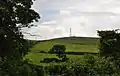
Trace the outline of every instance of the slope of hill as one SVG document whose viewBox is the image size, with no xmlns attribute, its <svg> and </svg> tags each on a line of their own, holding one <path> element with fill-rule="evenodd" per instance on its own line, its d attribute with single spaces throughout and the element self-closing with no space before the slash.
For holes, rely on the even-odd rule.
<svg viewBox="0 0 120 76">
<path fill-rule="evenodd" d="M 99 40 L 99 38 L 89 37 L 62 37 L 64 38 L 59 38 L 47 40 L 39 41 L 38 42 L 32 49 L 31 47 L 31 52 L 37 53 L 41 51 L 47 51 L 45 52 L 49 51 L 50 47 L 51 49 L 53 45 L 58 44 L 62 44 L 66 46 L 66 51 L 73 52 L 98 52 L 98 48 L 97 50 L 98 47 L 97 47 Z"/>
</svg>

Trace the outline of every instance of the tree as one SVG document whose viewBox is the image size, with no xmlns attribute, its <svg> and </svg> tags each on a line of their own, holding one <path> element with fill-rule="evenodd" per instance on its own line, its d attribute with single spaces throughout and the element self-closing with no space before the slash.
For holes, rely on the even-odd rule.
<svg viewBox="0 0 120 76">
<path fill-rule="evenodd" d="M 3 61 L 6 56 L 6 58 L 11 57 L 21 58 L 28 52 L 29 44 L 28 46 L 29 41 L 28 41 L 24 39 L 23 40 L 23 35 L 21 31 L 21 29 L 25 27 L 29 27 L 34 26 L 33 22 L 37 22 L 40 17 L 39 14 L 32 9 L 31 6 L 33 3 L 33 1 L 31 0 L 7 0 L 7 2 L 0 2 L 0 57 L 2 57 Z"/>
<path fill-rule="evenodd" d="M 118 30 L 114 30 L 108 31 L 110 30 L 106 31 L 98 31 L 98 33 L 100 37 L 100 45 L 99 50 L 100 48 L 100 54 L 103 56 L 118 56 L 116 55 L 120 53 L 120 46 L 119 48 L 120 42 L 120 32 L 119 34 Z"/>
<path fill-rule="evenodd" d="M 64 61 L 68 59 L 66 56 L 65 52 L 66 48 L 65 45 L 55 44 L 57 45 L 54 45 L 50 51 L 53 53 L 57 53 L 56 54 L 60 59 L 61 57 L 63 61 Z"/>
<path fill-rule="evenodd" d="M 66 47 L 64 45 L 56 44 L 57 45 L 53 45 L 52 50 L 53 52 L 58 54 L 61 53 L 65 53 Z"/>
</svg>

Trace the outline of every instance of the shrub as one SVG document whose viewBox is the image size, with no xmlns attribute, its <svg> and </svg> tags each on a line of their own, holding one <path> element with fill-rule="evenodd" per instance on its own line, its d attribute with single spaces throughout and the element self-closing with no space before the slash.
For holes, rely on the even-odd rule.
<svg viewBox="0 0 120 76">
<path fill-rule="evenodd" d="M 50 76 L 56 75 L 57 76 L 119 76 L 120 74 L 120 68 L 118 67 L 119 65 L 115 63 L 116 62 L 111 59 L 115 59 L 113 57 L 109 57 L 105 58 L 106 57 L 100 57 L 89 55 L 87 56 L 85 56 L 83 60 L 80 61 L 82 62 L 76 63 L 78 61 L 70 63 L 60 64 L 54 65 L 56 64 L 51 64 L 50 66 L 46 66 L 45 68 L 47 72 L 47 74 L 48 72 Z"/>
<path fill-rule="evenodd" d="M 113 61 L 112 62 L 113 57 L 107 57 L 109 58 L 101 57 L 97 57 L 97 58 L 93 56 L 88 56 L 82 61 L 80 62 L 82 63 L 76 63 L 72 64 L 70 68 L 67 68 L 67 71 L 64 72 L 64 76 L 119 76 L 120 74 L 120 69 L 117 64 Z"/>
<path fill-rule="evenodd" d="M 26 60 L 28 61 L 24 60 L 26 61 L 21 61 L 14 59 L 7 59 L 5 62 L 1 61 L 0 62 L 0 76 L 40 76 L 38 75 L 43 76 L 47 76 L 45 75 L 46 73 L 43 67 L 35 65 L 36 64 L 32 64 L 28 63 L 30 61 Z"/>
</svg>

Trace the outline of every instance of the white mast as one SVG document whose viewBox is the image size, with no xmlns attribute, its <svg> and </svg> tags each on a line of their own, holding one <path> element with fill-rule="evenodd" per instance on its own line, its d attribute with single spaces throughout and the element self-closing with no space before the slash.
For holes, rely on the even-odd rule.
<svg viewBox="0 0 120 76">
<path fill-rule="evenodd" d="M 72 34 L 72 29 L 70 27 L 70 31 L 69 35 L 71 38 Z"/>
</svg>

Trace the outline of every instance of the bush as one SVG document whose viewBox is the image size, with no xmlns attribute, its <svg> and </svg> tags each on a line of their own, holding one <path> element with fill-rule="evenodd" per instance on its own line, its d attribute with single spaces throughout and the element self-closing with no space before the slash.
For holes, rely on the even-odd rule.
<svg viewBox="0 0 120 76">
<path fill-rule="evenodd" d="M 8 59 L 4 62 L 0 61 L 0 76 L 37 76 L 41 75 L 42 76 L 46 76 L 45 73 L 46 75 L 44 68 L 40 66 L 35 65 L 28 63 L 30 61 L 26 60 L 28 61 L 24 60 L 26 61 L 21 61 L 14 59 Z"/>
<path fill-rule="evenodd" d="M 120 68 L 117 66 L 120 66 L 116 64 L 115 61 L 111 60 L 115 58 L 111 57 L 107 57 L 109 58 L 102 57 L 98 57 L 90 55 L 86 56 L 85 57 L 85 58 L 78 63 L 76 63 L 77 61 L 75 62 L 63 64 L 58 64 L 56 65 L 52 64 L 49 66 L 45 67 L 45 68 L 49 74 L 51 76 L 55 75 L 60 76 L 119 76 L 120 74 Z"/>
<path fill-rule="evenodd" d="M 120 67 L 119 69 L 120 64 L 119 63 L 120 61 L 118 57 L 115 61 L 114 58 L 115 57 L 106 57 L 108 58 L 95 56 L 90 55 L 86 55 L 83 59 L 73 62 L 66 62 L 59 64 L 55 64 L 51 63 L 51 65 L 47 66 L 39 66 L 34 64 L 30 64 L 28 60 L 20 61 L 12 59 L 12 60 L 10 59 L 5 62 L 0 61 L 0 76 L 119 76 L 120 74 Z"/>
</svg>

